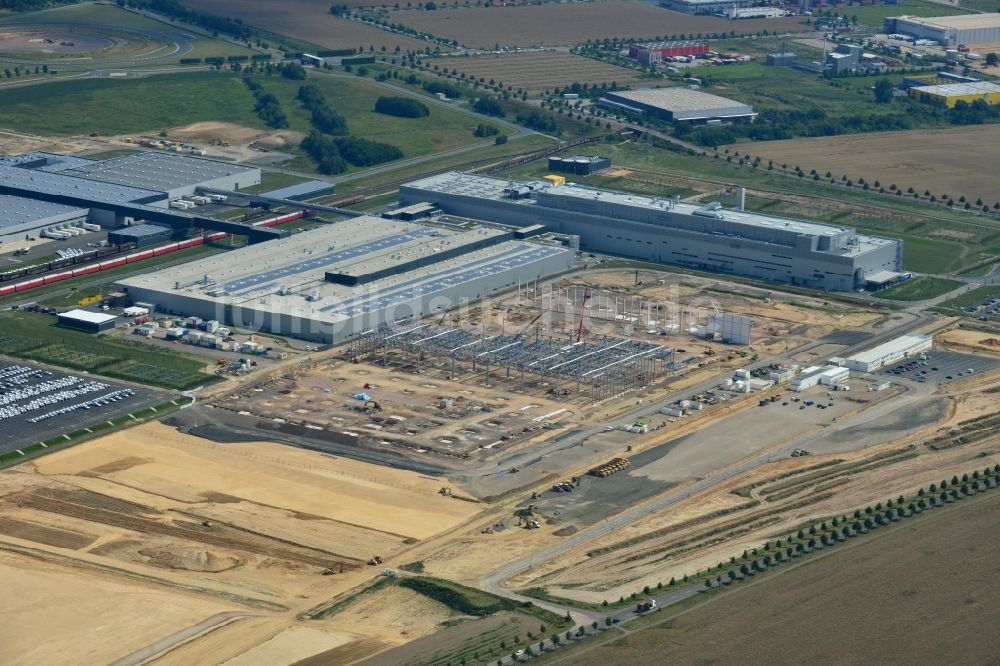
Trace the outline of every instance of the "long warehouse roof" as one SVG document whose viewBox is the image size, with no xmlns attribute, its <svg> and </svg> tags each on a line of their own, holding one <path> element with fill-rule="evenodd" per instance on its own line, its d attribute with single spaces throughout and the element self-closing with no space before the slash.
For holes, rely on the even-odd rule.
<svg viewBox="0 0 1000 666">
<path fill-rule="evenodd" d="M 87 209 L 35 200 L 18 196 L 0 195 L 0 229 L 12 227 L 58 217 L 83 216 L 87 214 Z"/>
<path fill-rule="evenodd" d="M 158 152 L 143 152 L 66 169 L 63 173 L 93 180 L 139 188 L 162 190 L 170 190 L 180 187 L 188 186 L 256 169 L 218 161 Z"/>
<path fill-rule="evenodd" d="M 121 286 L 158 290 L 170 295 L 256 309 L 265 309 L 330 321 L 338 321 L 462 284 L 475 282 L 482 277 L 549 256 L 570 252 L 564 247 L 531 242 L 502 240 L 503 233 L 491 228 L 454 229 L 362 216 L 271 242 L 247 247 L 224 255 L 121 280 Z M 341 285 L 326 280 L 326 272 L 374 272 L 423 258 L 431 259 L 437 254 L 468 243 L 470 239 L 495 239 L 499 243 L 393 274 L 364 285 Z"/>
</svg>

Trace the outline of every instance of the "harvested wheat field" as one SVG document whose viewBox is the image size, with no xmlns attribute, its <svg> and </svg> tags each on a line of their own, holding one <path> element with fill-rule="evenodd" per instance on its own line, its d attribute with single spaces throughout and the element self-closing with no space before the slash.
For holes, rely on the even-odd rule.
<svg viewBox="0 0 1000 666">
<path fill-rule="evenodd" d="M 183 0 L 182 4 L 192 9 L 240 19 L 248 25 L 272 32 L 307 41 L 322 47 L 333 49 L 353 48 L 368 51 L 370 46 L 392 52 L 398 46 L 402 51 L 423 50 L 427 42 L 382 30 L 358 22 L 342 19 L 332 15 L 329 10 L 331 2 L 324 0 L 283 0 L 279 3 L 272 0 Z"/>
<path fill-rule="evenodd" d="M 183 639 L 177 632 L 197 633 L 209 625 L 213 631 L 170 654 L 181 663 L 234 660 L 233 664 L 286 663 L 342 648 L 363 657 L 384 644 L 365 633 L 298 620 L 298 614 L 368 580 L 381 570 L 364 564 L 374 554 L 389 557 L 469 519 L 479 506 L 439 495 L 439 479 L 270 443 L 219 444 L 180 433 L 156 422 L 88 442 L 0 473 L 0 583 L 17 593 L 4 595 L 0 608 L 18 641 L 7 640 L 0 650 L 0 661 L 7 663 L 72 663 L 61 655 L 73 655 L 88 663 L 109 662 L 148 646 L 154 653 Z M 58 626 L 72 627 L 51 642 L 52 617 L 42 625 L 50 636 L 43 641 L 34 628 L 41 608 L 59 607 Z M 128 596 L 138 585 L 144 592 Z"/>
<path fill-rule="evenodd" d="M 641 80 L 638 72 L 565 52 L 543 51 L 498 54 L 446 60 L 445 69 L 457 70 L 468 78 L 490 80 L 495 80 L 515 89 L 523 89 L 533 93 L 550 90 L 577 82 L 593 85 L 616 83 L 620 85 L 633 85 Z"/>
<path fill-rule="evenodd" d="M 971 203 L 980 198 L 990 207 L 1000 199 L 1000 184 L 995 177 L 996 147 L 1000 142 L 1000 125 L 979 125 L 959 128 L 936 130 L 919 130 L 734 144 L 727 148 L 792 166 L 797 165 L 807 172 L 814 169 L 822 175 L 829 170 L 838 180 L 842 174 L 856 180 L 861 176 L 871 183 L 878 179 L 888 191 L 890 184 L 895 184 L 905 192 L 910 187 L 922 194 L 926 189 L 939 198 L 946 193 L 957 202 L 963 194 Z"/>
<path fill-rule="evenodd" d="M 987 496 L 970 499 L 849 545 L 842 545 L 828 555 L 723 594 L 708 597 L 708 602 L 665 623 L 639 631 L 611 644 L 573 657 L 572 663 L 581 665 L 662 664 L 665 647 L 672 663 L 762 663 L 925 664 L 951 661 L 958 654 L 965 663 L 995 663 L 998 580 L 995 553 L 1000 543 L 1000 496 L 994 491 Z"/>
<path fill-rule="evenodd" d="M 681 14 L 649 4 L 627 0 L 614 0 L 607 2 L 525 5 L 504 7 L 441 9 L 434 11 L 405 10 L 391 13 L 388 20 L 440 37 L 455 39 L 464 45 L 480 48 L 492 48 L 496 45 L 525 47 L 571 45 L 588 40 L 614 37 L 644 39 L 686 35 L 735 32 L 745 34 L 763 30 L 799 32 L 809 29 L 796 18 L 730 21 L 724 18 Z M 199 0 L 199 4 L 210 4 L 203 0 Z"/>
</svg>

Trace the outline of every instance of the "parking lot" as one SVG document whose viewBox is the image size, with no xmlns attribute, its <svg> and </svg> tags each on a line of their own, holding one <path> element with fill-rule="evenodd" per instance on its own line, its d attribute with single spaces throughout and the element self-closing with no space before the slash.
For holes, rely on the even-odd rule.
<svg viewBox="0 0 1000 666">
<path fill-rule="evenodd" d="M 167 393 L 131 386 L 83 373 L 73 374 L 30 363 L 0 361 L 0 454 L 9 453 L 30 444 L 77 431 L 166 401 L 170 398 Z"/>
<path fill-rule="evenodd" d="M 917 357 L 902 360 L 883 369 L 881 374 L 897 376 L 920 382 L 946 383 L 964 378 L 972 374 L 987 372 L 1000 368 L 1000 360 L 984 356 L 955 352 L 933 350 L 926 354 L 927 360 L 921 360 Z"/>
</svg>

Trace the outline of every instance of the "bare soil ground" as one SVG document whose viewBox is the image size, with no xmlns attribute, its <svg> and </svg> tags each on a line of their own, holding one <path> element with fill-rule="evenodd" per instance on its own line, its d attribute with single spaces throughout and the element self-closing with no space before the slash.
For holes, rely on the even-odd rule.
<svg viewBox="0 0 1000 666">
<path fill-rule="evenodd" d="M 956 350 L 981 354 L 1000 355 L 1000 337 L 978 331 L 957 329 L 953 329 L 937 337 L 936 341 Z"/>
<path fill-rule="evenodd" d="M 317 365 L 296 374 L 293 380 L 287 375 L 243 386 L 240 390 L 219 398 L 215 404 L 224 409 L 269 420 L 280 419 L 307 426 L 356 434 L 370 445 L 389 449 L 417 460 L 441 463 L 453 463 L 474 454 L 477 462 L 480 456 L 489 457 L 549 434 L 537 418 L 554 413 L 546 422 L 559 423 L 574 415 L 561 402 L 537 395 L 518 394 L 501 388 L 486 388 L 474 377 L 464 384 L 461 370 L 454 381 L 449 379 L 449 367 L 443 367 L 428 375 L 411 374 L 392 367 L 383 368 L 380 356 L 362 364 L 335 362 Z M 422 361 L 423 372 L 429 371 L 435 361 L 429 358 Z M 358 400 L 355 395 L 368 395 L 369 400 Z"/>
<path fill-rule="evenodd" d="M 214 122 L 209 121 L 196 123 L 167 130 L 167 139 L 196 145 L 205 150 L 208 156 L 227 158 L 238 162 L 251 160 L 261 155 L 249 146 L 252 144 L 278 151 L 297 146 L 305 136 L 301 133 L 289 130 L 261 130 L 230 123 Z M 230 144 L 229 146 L 212 145 L 213 139 Z"/>
<path fill-rule="evenodd" d="M 821 175 L 828 171 L 838 177 L 843 173 L 855 180 L 861 176 L 871 183 L 878 179 L 887 190 L 889 184 L 895 184 L 905 191 L 909 186 L 922 193 L 927 189 L 939 197 L 946 192 L 957 201 L 962 194 L 973 203 L 979 197 L 989 206 L 1000 199 L 1000 188 L 991 170 L 996 161 L 994 147 L 1000 140 L 1000 125 L 981 125 L 941 130 L 919 130 L 735 144 L 728 148 L 776 162 L 799 166 L 807 172 L 815 168 Z"/>
<path fill-rule="evenodd" d="M 404 10 L 390 14 L 390 20 L 441 37 L 456 39 L 462 44 L 479 48 L 492 48 L 496 45 L 525 47 L 570 45 L 590 39 L 617 37 L 644 39 L 674 35 L 693 35 L 699 33 L 755 33 L 762 30 L 801 32 L 809 30 L 796 18 L 732 21 L 717 17 L 685 15 L 649 4 L 627 0 L 614 0 L 606 2 L 530 5 L 478 8 L 440 9 L 433 11 Z"/>
<path fill-rule="evenodd" d="M 299 620 L 298 614 L 371 578 L 380 571 L 363 564 L 373 553 L 388 558 L 471 517 L 479 506 L 437 495 L 441 481 L 407 472 L 268 443 L 219 445 L 152 423 L 89 442 L 0 473 L 0 577 L 9 591 L 0 606 L 13 637 L 0 648 L 0 659 L 6 663 L 70 663 L 66 655 L 107 663 L 223 612 L 237 611 L 240 616 L 170 654 L 179 663 L 203 663 L 206 654 L 213 663 L 286 663 L 336 649 L 351 649 L 358 659 L 385 646 L 381 624 L 373 636 L 360 621 L 358 631 Z M 56 619 L 65 628 L 55 640 L 38 618 L 42 608 L 58 606 L 64 616 Z M 320 575 L 329 566 L 333 575 Z"/>
<path fill-rule="evenodd" d="M 705 569 L 775 537 L 783 537 L 809 522 L 910 493 L 915 489 L 1000 462 L 996 449 L 1000 434 L 993 432 L 962 445 L 931 449 L 927 444 L 935 435 L 948 431 L 962 421 L 996 412 L 994 396 L 981 391 L 1000 382 L 1000 374 L 993 375 L 951 386 L 953 402 L 946 419 L 909 436 L 859 451 L 781 460 L 739 476 L 713 489 L 631 525 L 510 581 L 513 587 L 546 586 L 550 593 L 591 602 L 616 599 L 642 588 Z"/>
<path fill-rule="evenodd" d="M 910 664 L 939 662 L 961 653 L 970 664 L 995 662 L 998 579 L 992 554 L 1000 543 L 1000 496 L 992 493 L 899 525 L 895 531 L 858 542 L 796 569 L 771 576 L 716 598 L 668 623 L 636 632 L 610 645 L 573 657 L 574 665 L 635 664 L 660 664 L 665 651 L 675 663 L 758 663 L 793 664 L 830 661 L 832 654 L 838 663 Z"/>
<path fill-rule="evenodd" d="M 424 49 L 429 43 L 379 29 L 357 22 L 339 18 L 329 13 L 330 3 L 325 0 L 285 0 L 278 2 L 271 0 L 184 0 L 182 4 L 194 9 L 224 16 L 238 18 L 247 24 L 268 31 L 307 41 L 329 49 L 362 48 L 366 51 L 373 45 L 378 52 L 384 46 L 389 53 L 393 52 L 397 46 L 403 51 Z"/>
<path fill-rule="evenodd" d="M 51 563 L 39 558 L 9 551 L 4 544 L 0 544 L 0 582 L 5 592 L 0 597 L 0 613 L 4 618 L 3 640 L 0 644 L 0 661 L 7 665 L 93 663 L 109 663 L 155 640 L 196 623 L 219 612 L 239 609 L 239 605 L 220 599 L 211 599 L 125 578 L 117 578 Z"/>
<path fill-rule="evenodd" d="M 541 51 L 498 54 L 442 60 L 446 69 L 456 69 L 469 77 L 500 82 L 515 89 L 524 89 L 533 94 L 578 82 L 590 84 L 615 83 L 622 85 L 634 85 L 641 81 L 638 72 L 606 63 L 561 51 Z"/>
</svg>

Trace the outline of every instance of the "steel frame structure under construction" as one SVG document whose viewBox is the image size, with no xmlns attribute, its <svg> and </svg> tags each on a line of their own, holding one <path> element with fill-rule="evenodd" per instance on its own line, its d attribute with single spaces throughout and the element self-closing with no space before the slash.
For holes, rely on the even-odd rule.
<svg viewBox="0 0 1000 666">
<path fill-rule="evenodd" d="M 520 389 L 524 391 L 526 374 L 536 375 L 540 381 L 575 382 L 576 391 L 586 388 L 595 402 L 646 386 L 667 374 L 674 360 L 674 349 L 639 341 L 599 336 L 584 341 L 540 335 L 538 329 L 532 334 L 486 336 L 472 331 L 433 324 L 388 324 L 355 336 L 349 346 L 349 353 L 353 360 L 381 353 L 384 366 L 389 364 L 389 350 L 400 350 L 411 357 L 418 372 L 425 354 L 440 359 L 450 359 L 450 379 L 455 377 L 457 361 L 471 363 L 473 373 L 483 371 L 486 385 L 490 384 L 491 372 L 502 372 L 510 380 L 512 371 L 519 372 Z"/>
</svg>

